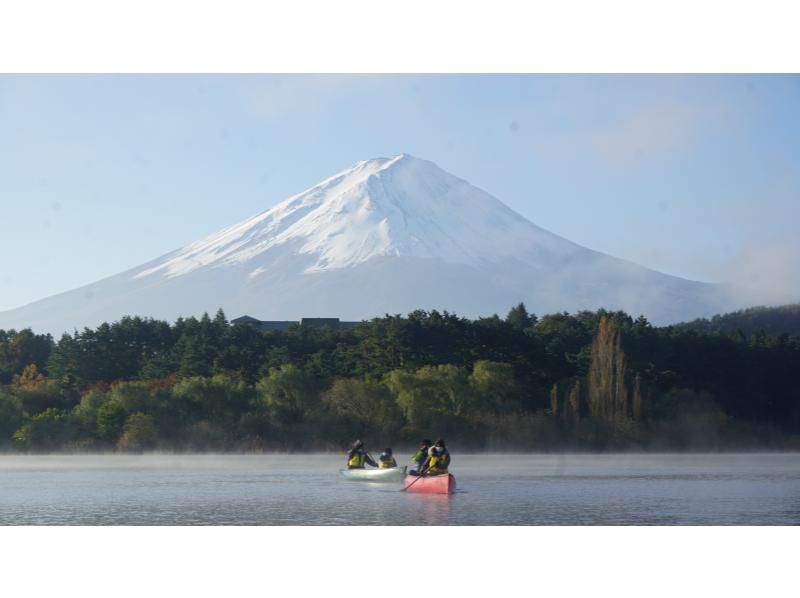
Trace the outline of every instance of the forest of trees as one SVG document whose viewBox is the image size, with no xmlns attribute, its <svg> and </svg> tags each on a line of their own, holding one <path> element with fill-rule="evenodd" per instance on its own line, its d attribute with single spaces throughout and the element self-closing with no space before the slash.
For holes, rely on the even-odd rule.
<svg viewBox="0 0 800 598">
<path fill-rule="evenodd" d="M 783 334 L 800 335 L 800 303 L 776 307 L 754 307 L 716 316 L 710 319 L 698 319 L 681 325 L 688 329 L 697 331 L 738 332 L 748 335 L 755 332 L 762 332 L 776 336 Z"/>
<path fill-rule="evenodd" d="M 422 311 L 374 319 L 352 328 L 333 329 L 296 326 L 287 331 L 262 332 L 247 326 L 229 324 L 224 314 L 166 322 L 131 317 L 54 339 L 28 331 L 0 331 L 0 451 L 143 451 L 340 450 L 357 436 L 373 447 L 413 445 L 422 436 L 444 436 L 456 450 L 672 450 L 779 449 L 800 448 L 800 337 L 756 329 L 731 331 L 685 325 L 655 328 L 643 317 L 604 311 L 534 316 L 520 303 L 505 316 L 469 320 L 446 312 Z"/>
</svg>

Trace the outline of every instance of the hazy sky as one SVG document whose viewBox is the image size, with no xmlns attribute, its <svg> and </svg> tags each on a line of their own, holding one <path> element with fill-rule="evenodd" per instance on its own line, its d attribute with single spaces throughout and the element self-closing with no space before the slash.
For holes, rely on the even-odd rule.
<svg viewBox="0 0 800 598">
<path fill-rule="evenodd" d="M 580 244 L 678 276 L 707 281 L 737 280 L 800 291 L 800 76 L 532 76 L 528 75 L 400 76 L 102 76 L 0 76 L 0 310 L 12 308 L 128 269 L 264 210 L 358 160 L 406 152 L 424 158 L 487 191 L 536 224 Z"/>
</svg>

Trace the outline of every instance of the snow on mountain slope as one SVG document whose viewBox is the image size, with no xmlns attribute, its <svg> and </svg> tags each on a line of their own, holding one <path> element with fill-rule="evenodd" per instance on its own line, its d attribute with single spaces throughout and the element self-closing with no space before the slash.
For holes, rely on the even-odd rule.
<svg viewBox="0 0 800 598">
<path fill-rule="evenodd" d="M 160 273 L 166 276 L 180 276 L 204 267 L 252 264 L 270 251 L 282 248 L 295 248 L 300 255 L 310 256 L 304 272 L 310 273 L 355 266 L 376 257 L 395 256 L 438 258 L 451 263 L 478 265 L 521 256 L 534 260 L 542 250 L 557 257 L 573 254 L 579 247 L 536 227 L 486 193 L 443 171 L 432 163 L 403 154 L 391 159 L 382 158 L 361 162 L 308 190 L 287 199 L 268 211 L 190 245 L 165 261 L 138 273 L 138 279 Z M 263 273 L 263 266 L 256 266 L 248 273 L 252 278 Z"/>
<path fill-rule="evenodd" d="M 425 161 L 405 155 L 362 161 L 258 215 L 125 273 L 0 314 L 0 328 L 25 327 L 56 333 L 115 320 L 128 314 L 171 320 L 223 307 L 232 318 L 246 313 L 262 319 L 279 320 L 318 316 L 362 319 L 421 308 L 447 310 L 469 317 L 503 313 L 521 300 L 536 314 L 603 307 L 647 315 L 654 322 L 685 320 L 735 307 L 720 286 L 674 278 L 582 247 L 534 225 L 485 192 Z"/>
</svg>

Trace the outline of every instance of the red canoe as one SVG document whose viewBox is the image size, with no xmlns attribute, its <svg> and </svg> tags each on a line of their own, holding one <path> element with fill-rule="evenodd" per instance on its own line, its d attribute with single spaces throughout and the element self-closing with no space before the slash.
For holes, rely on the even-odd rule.
<svg viewBox="0 0 800 598">
<path fill-rule="evenodd" d="M 404 482 L 405 488 L 408 492 L 416 493 L 445 494 L 453 493 L 456 488 L 456 480 L 452 474 L 441 475 L 421 476 L 407 475 Z"/>
</svg>

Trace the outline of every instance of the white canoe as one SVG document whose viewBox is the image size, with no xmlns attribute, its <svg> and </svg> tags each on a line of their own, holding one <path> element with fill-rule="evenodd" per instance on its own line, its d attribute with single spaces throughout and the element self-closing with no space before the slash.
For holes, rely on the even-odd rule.
<svg viewBox="0 0 800 598">
<path fill-rule="evenodd" d="M 382 482 L 403 481 L 406 474 L 407 466 L 382 469 L 378 468 L 370 469 L 345 469 L 339 470 L 341 477 L 350 481 L 361 481 Z"/>
</svg>

